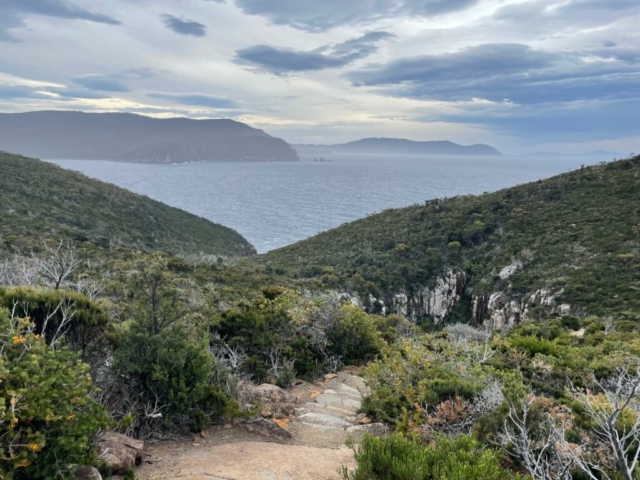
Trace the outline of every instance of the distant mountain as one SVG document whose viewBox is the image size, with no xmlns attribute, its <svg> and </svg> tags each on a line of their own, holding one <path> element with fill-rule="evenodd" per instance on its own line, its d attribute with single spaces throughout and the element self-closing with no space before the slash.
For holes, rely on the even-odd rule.
<svg viewBox="0 0 640 480">
<path fill-rule="evenodd" d="M 413 141 L 404 139 L 386 138 L 368 138 L 343 144 L 327 145 L 312 145 L 306 144 L 292 145 L 300 153 L 351 153 L 374 154 L 405 154 L 428 155 L 502 155 L 499 151 L 488 145 L 480 144 L 465 146 L 448 141 Z"/>
<path fill-rule="evenodd" d="M 218 255 L 223 257 L 252 255 L 256 253 L 254 247 L 236 231 L 146 197 L 39 160 L 0 152 L 0 249 L 9 244 L 28 248 L 41 245 L 43 240 L 50 238 L 86 242 L 105 248 L 123 246 L 150 251 L 161 250 L 177 253 Z"/>
<path fill-rule="evenodd" d="M 182 118 L 159 119 L 127 113 L 89 113 L 65 111 L 41 111 L 15 114 L 0 114 L 0 149 L 8 152 L 49 159 L 96 159 L 146 163 L 181 163 L 195 161 L 298 161 L 297 154 L 285 141 L 236 121 L 226 119 L 206 120 L 197 120 Z"/>
<path fill-rule="evenodd" d="M 624 154 L 619 152 L 599 150 L 600 151 L 593 151 L 586 153 L 579 153 L 571 154 L 555 152 L 546 151 L 542 152 L 541 151 L 529 153 L 525 154 L 525 156 L 536 156 L 540 157 L 544 156 L 549 157 L 600 157 L 604 160 L 611 160 L 615 158 L 624 158 L 627 156 Z"/>
</svg>

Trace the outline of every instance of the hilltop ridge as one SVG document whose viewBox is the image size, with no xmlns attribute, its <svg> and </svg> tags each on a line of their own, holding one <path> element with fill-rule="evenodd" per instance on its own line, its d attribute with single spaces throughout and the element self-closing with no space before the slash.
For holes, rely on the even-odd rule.
<svg viewBox="0 0 640 480">
<path fill-rule="evenodd" d="M 89 113 L 69 111 L 39 111 L 13 114 L 0 114 L 0 150 L 40 158 L 55 159 L 112 160 L 142 163 L 180 163 L 198 161 L 298 161 L 297 154 L 284 140 L 270 136 L 263 131 L 230 119 L 195 120 L 186 118 L 159 119 L 130 113 Z"/>
<path fill-rule="evenodd" d="M 290 246 L 256 257 L 254 262 L 304 282 L 321 282 L 325 287 L 352 292 L 371 311 L 397 311 L 417 321 L 444 322 L 457 319 L 480 323 L 491 320 L 502 324 L 518 322 L 524 318 L 566 313 L 605 315 L 640 309 L 640 203 L 640 155 L 627 159 L 583 168 L 547 179 L 477 196 L 460 196 L 382 212 L 336 228 Z"/>
<path fill-rule="evenodd" d="M 11 240 L 12 244 L 30 246 L 48 238 L 67 239 L 79 242 L 89 242 L 101 247 L 125 246 L 147 250 L 166 250 L 178 253 L 201 253 L 224 256 L 242 256 L 255 254 L 255 248 L 236 231 L 146 197 L 39 160 L 0 152 L 0 237 Z"/>
<path fill-rule="evenodd" d="M 367 138 L 342 144 L 324 145 L 303 144 L 293 145 L 299 153 L 318 153 L 322 152 L 372 154 L 400 154 L 423 155 L 483 155 L 487 156 L 502 155 L 498 150 L 488 145 L 480 144 L 465 146 L 448 141 L 416 141 L 394 138 Z"/>
</svg>

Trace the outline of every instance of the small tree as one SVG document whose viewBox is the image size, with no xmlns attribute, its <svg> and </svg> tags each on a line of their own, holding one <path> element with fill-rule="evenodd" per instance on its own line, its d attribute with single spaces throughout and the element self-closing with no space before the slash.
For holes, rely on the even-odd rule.
<svg viewBox="0 0 640 480">
<path fill-rule="evenodd" d="M 53 288 L 57 290 L 68 280 L 70 276 L 78 270 L 82 263 L 76 250 L 75 246 L 71 243 L 66 243 L 61 240 L 57 247 L 51 247 L 45 243 L 43 247 L 44 251 L 42 256 L 31 254 L 42 276 L 53 285 Z"/>
<path fill-rule="evenodd" d="M 564 441 L 566 422 L 556 418 L 537 405 L 538 398 L 531 396 L 526 400 L 522 400 L 518 403 L 509 403 L 509 409 L 503 428 L 498 437 L 498 442 L 507 454 L 518 460 L 522 466 L 533 478 L 541 480 L 571 480 L 571 468 L 574 464 L 574 456 L 572 450 L 565 446 Z"/>
<path fill-rule="evenodd" d="M 574 399 L 581 403 L 593 426 L 588 440 L 582 447 L 582 454 L 576 458 L 579 467 L 591 478 L 595 480 L 602 478 L 611 479 L 600 462 L 594 459 L 594 451 L 604 446 L 615 461 L 616 468 L 625 480 L 633 480 L 640 456 L 640 358 L 630 357 L 617 369 L 613 375 L 601 381 L 591 376 L 592 388 L 582 391 L 572 388 L 571 392 Z M 594 475 L 594 471 L 599 472 L 599 476 Z"/>
</svg>

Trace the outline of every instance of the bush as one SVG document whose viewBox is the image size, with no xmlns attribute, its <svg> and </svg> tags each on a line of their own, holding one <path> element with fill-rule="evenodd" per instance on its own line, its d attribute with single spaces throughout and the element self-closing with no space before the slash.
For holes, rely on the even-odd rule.
<svg viewBox="0 0 640 480">
<path fill-rule="evenodd" d="M 375 319 L 361 309 L 352 305 L 345 305 L 341 307 L 337 320 L 337 325 L 328 332 L 331 353 L 340 356 L 345 364 L 360 362 L 364 360 L 370 360 L 379 353 L 384 343 L 380 334 L 376 328 Z"/>
<path fill-rule="evenodd" d="M 208 412 L 199 412 L 207 395 L 207 389 L 213 370 L 206 339 L 198 339 L 196 334 L 185 326 L 176 325 L 162 331 L 156 335 L 151 335 L 140 325 L 134 324 L 129 332 L 125 333 L 119 347 L 116 351 L 114 369 L 128 380 L 139 408 L 157 403 L 161 407 L 166 426 L 178 425 L 184 416 L 191 419 L 192 428 L 201 429 L 202 420 Z"/>
<path fill-rule="evenodd" d="M 289 363 L 282 367 L 280 371 L 277 376 L 276 381 L 277 386 L 284 388 L 289 388 L 295 378 L 296 374 L 293 364 Z"/>
<path fill-rule="evenodd" d="M 44 337 L 34 333 L 34 326 L 27 320 L 9 319 L 5 311 L 0 312 L 0 478 L 17 480 L 57 478 L 67 471 L 69 464 L 91 464 L 91 441 L 96 431 L 107 423 L 103 408 L 90 398 L 93 388 L 88 366 L 81 362 L 76 354 L 65 348 L 54 350 L 47 346 Z"/>
<path fill-rule="evenodd" d="M 396 434 L 386 438 L 364 437 L 361 445 L 356 449 L 355 456 L 357 467 L 355 471 L 350 472 L 343 467 L 343 480 L 494 480 L 518 479 L 522 477 L 500 467 L 500 455 L 498 451 L 486 448 L 469 436 L 460 436 L 450 440 L 440 436 L 433 446 L 427 446 L 417 441 Z"/>
</svg>

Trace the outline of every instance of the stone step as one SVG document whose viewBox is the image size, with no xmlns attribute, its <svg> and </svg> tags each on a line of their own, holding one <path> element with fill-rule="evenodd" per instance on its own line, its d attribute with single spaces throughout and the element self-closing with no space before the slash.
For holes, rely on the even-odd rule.
<svg viewBox="0 0 640 480">
<path fill-rule="evenodd" d="M 354 399 L 362 400 L 362 396 L 358 390 L 354 388 L 344 384 L 342 384 L 335 388 L 336 393 L 344 395 L 354 397 Z"/>
<path fill-rule="evenodd" d="M 312 412 L 301 415 L 296 420 L 306 423 L 310 423 L 314 424 L 335 427 L 345 428 L 353 426 L 348 422 L 335 416 L 330 415 L 323 413 L 318 413 Z"/>
<path fill-rule="evenodd" d="M 346 428 L 325 425 L 321 425 L 314 423 L 299 421 L 298 423 L 307 427 L 309 427 L 313 428 L 317 430 L 328 431 L 334 431 L 345 432 Z"/>
<path fill-rule="evenodd" d="M 324 404 L 320 404 L 311 402 L 311 403 L 304 404 L 302 408 L 298 409 L 296 410 L 296 414 L 299 415 L 312 412 L 318 413 L 327 414 L 346 420 L 346 417 L 353 417 L 355 412 L 351 410 L 344 409 L 334 406 L 329 406 Z M 298 410 L 300 410 L 299 414 Z"/>
<path fill-rule="evenodd" d="M 335 394 L 330 394 L 324 393 L 315 398 L 315 400 L 317 403 L 335 407 L 350 411 L 355 412 L 361 407 L 361 402 L 353 398 Z"/>
</svg>

